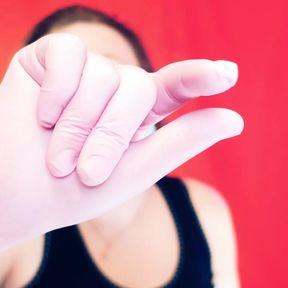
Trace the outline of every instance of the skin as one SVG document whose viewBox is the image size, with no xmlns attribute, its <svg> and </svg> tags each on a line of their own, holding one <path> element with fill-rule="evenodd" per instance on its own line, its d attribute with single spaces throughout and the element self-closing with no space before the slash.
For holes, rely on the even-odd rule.
<svg viewBox="0 0 288 288">
<path fill-rule="evenodd" d="M 180 250 L 176 227 L 171 213 L 161 192 L 155 184 L 149 189 L 118 207 L 97 218 L 77 225 L 80 231 L 90 254 L 104 275 L 120 286 L 131 287 L 155 287 L 162 286 L 169 281 L 174 274 L 178 264 Z M 231 214 L 225 201 L 215 189 L 201 182 L 191 179 L 183 179 L 195 208 L 209 245 L 212 257 L 212 268 L 214 276 L 214 283 L 216 288 L 239 288 L 236 254 L 236 247 Z M 49 32 L 72 33 L 79 37 L 86 45 L 90 52 L 103 55 L 118 63 L 135 65 L 139 67 L 139 63 L 130 45 L 124 37 L 112 28 L 101 24 L 93 23 L 80 23 L 55 28 Z M 2 269 L 0 262 L 0 270 L 7 275 L 5 282 L 2 287 L 19 287 L 30 281 L 34 276 L 41 262 L 43 252 L 44 236 L 20 244 L 5 252 L 3 256 L 8 264 Z M 139 274 L 143 275 L 142 279 Z"/>
</svg>

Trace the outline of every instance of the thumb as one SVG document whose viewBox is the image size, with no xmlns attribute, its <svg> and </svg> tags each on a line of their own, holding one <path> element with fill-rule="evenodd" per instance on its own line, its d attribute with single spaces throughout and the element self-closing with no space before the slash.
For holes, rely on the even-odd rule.
<svg viewBox="0 0 288 288">
<path fill-rule="evenodd" d="M 222 108 L 208 108 L 189 113 L 182 116 L 162 127 L 154 133 L 141 141 L 132 143 L 116 169 L 122 172 L 118 175 L 124 179 L 128 179 L 135 188 L 137 183 L 141 183 L 141 190 L 148 188 L 160 179 L 187 161 L 216 143 L 220 141 L 240 134 L 243 129 L 243 120 L 239 114 L 233 111 Z M 117 181 L 117 171 L 112 181 Z"/>
</svg>

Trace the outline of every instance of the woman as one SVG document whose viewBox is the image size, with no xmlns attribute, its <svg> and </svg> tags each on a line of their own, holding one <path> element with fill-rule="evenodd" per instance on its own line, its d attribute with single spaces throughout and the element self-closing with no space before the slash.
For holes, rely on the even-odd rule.
<svg viewBox="0 0 288 288">
<path fill-rule="evenodd" d="M 95 219 L 76 225 L 52 231 L 40 237 L 20 244 L 4 252 L 1 258 L 7 260 L 5 268 L 5 280 L 2 287 L 8 288 L 25 287 L 115 287 L 200 287 L 234 288 L 239 287 L 234 233 L 230 212 L 224 200 L 215 189 L 195 180 L 164 177 L 148 190 L 109 212 Z M 79 37 L 86 45 L 90 52 L 103 55 L 118 63 L 140 66 L 148 71 L 152 71 L 152 67 L 138 38 L 126 27 L 112 18 L 89 8 L 74 6 L 57 11 L 40 22 L 35 28 L 29 38 L 27 44 L 49 33 L 70 33 Z"/>
</svg>

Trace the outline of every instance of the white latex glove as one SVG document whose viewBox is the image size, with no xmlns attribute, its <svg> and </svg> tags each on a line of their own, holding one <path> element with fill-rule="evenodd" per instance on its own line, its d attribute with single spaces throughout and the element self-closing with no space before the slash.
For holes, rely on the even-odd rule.
<svg viewBox="0 0 288 288">
<path fill-rule="evenodd" d="M 201 95 L 210 95 L 222 92 L 234 85 L 237 79 L 237 65 L 224 61 L 192 60 L 172 64 L 165 67 L 156 73 L 150 74 L 137 67 L 125 65 L 114 65 L 107 59 L 101 56 L 86 54 L 85 48 L 79 39 L 70 35 L 60 34 L 47 36 L 19 51 L 13 59 L 1 85 L 0 98 L 0 250 L 3 250 L 23 240 L 27 240 L 57 228 L 80 223 L 96 217 L 149 188 L 160 179 L 191 158 L 221 140 L 240 134 L 243 128 L 242 118 L 235 112 L 226 109 L 212 108 L 189 113 L 166 125 L 147 138 L 137 142 L 140 131 L 157 122 L 188 100 Z M 59 177 L 70 175 L 60 179 L 51 175 L 46 166 L 45 159 L 48 148 L 47 161 L 50 172 Z M 44 128 L 38 125 L 35 111 L 38 110 L 38 120 Z M 88 186 L 100 183 L 96 188 Z M 76 165 L 80 178 L 74 170 Z M 56 123 L 52 136 L 51 128 Z"/>
</svg>

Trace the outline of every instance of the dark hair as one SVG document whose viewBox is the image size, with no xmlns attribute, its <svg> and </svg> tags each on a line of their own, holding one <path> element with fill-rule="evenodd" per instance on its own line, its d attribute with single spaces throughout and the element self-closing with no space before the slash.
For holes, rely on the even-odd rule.
<svg viewBox="0 0 288 288">
<path fill-rule="evenodd" d="M 121 34 L 130 44 L 134 51 L 141 67 L 149 72 L 153 72 L 153 68 L 151 63 L 146 53 L 143 45 L 138 37 L 132 30 L 122 23 L 113 17 L 106 14 L 102 12 L 88 7 L 75 5 L 60 9 L 47 16 L 36 25 L 27 38 L 25 44 L 27 45 L 37 40 L 47 34 L 55 27 L 64 26 L 78 22 L 94 22 L 107 25 L 107 26 L 111 27 Z"/>
</svg>

